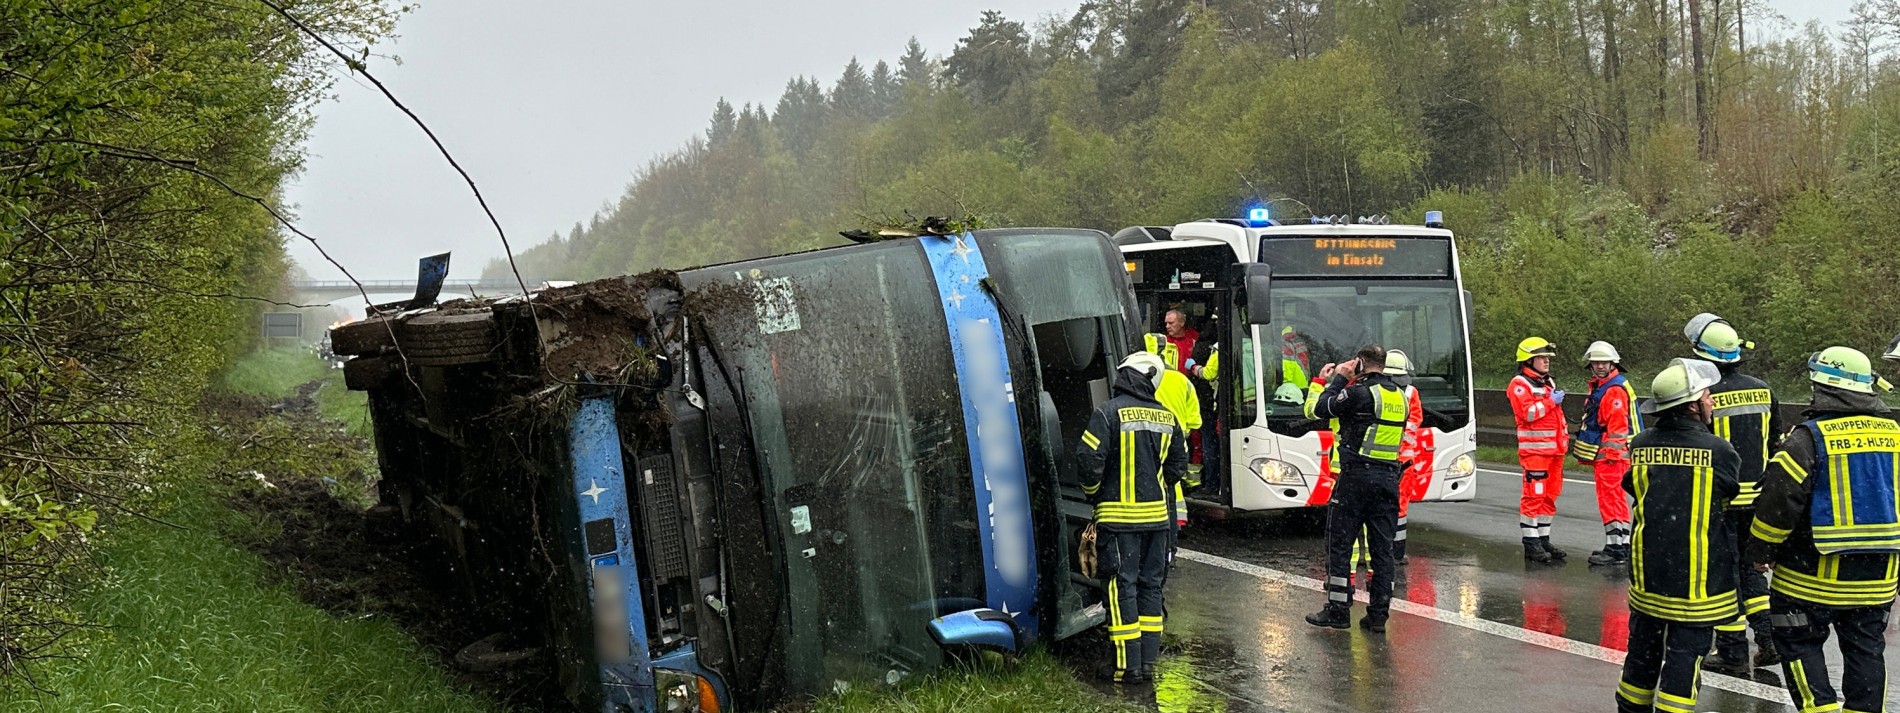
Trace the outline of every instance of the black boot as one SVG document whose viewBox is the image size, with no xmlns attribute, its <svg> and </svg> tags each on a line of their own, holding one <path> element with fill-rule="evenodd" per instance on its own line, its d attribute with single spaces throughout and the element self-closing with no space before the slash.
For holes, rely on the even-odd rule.
<svg viewBox="0 0 1900 713">
<path fill-rule="evenodd" d="M 1739 641 L 1718 634 L 1714 654 L 1707 658 L 1704 663 L 1705 669 L 1733 675 L 1747 677 L 1753 668 L 1750 664 L 1747 640 L 1744 635 Z"/>
<path fill-rule="evenodd" d="M 1392 549 L 1393 559 L 1395 564 L 1406 564 L 1408 560 L 1406 553 L 1406 540 L 1402 539 L 1394 541 Z"/>
<path fill-rule="evenodd" d="M 1549 536 L 1540 536 L 1541 545 L 1550 556 L 1556 560 L 1563 560 L 1567 559 L 1567 552 L 1552 544 Z"/>
<path fill-rule="evenodd" d="M 1349 611 L 1347 607 L 1332 604 L 1328 604 L 1318 613 L 1308 615 L 1304 618 L 1310 625 L 1340 629 L 1348 629 L 1351 624 Z"/>
<path fill-rule="evenodd" d="M 1389 618 L 1389 613 L 1375 613 L 1369 611 L 1359 622 L 1359 626 L 1366 631 L 1377 633 L 1384 633 L 1386 630 L 1386 625 Z"/>
<path fill-rule="evenodd" d="M 1758 637 L 1756 641 L 1757 650 L 1753 660 L 1754 668 L 1773 668 L 1781 663 L 1781 658 L 1772 640 L 1764 637 Z"/>
<path fill-rule="evenodd" d="M 1541 563 L 1548 563 L 1555 560 L 1539 539 L 1527 538 L 1523 541 L 1525 559 L 1532 562 Z"/>
<path fill-rule="evenodd" d="M 1596 566 L 1611 566 L 1628 564 L 1630 557 L 1629 547 L 1625 545 L 1607 545 L 1604 549 L 1592 553 L 1588 560 L 1589 564 Z"/>
</svg>

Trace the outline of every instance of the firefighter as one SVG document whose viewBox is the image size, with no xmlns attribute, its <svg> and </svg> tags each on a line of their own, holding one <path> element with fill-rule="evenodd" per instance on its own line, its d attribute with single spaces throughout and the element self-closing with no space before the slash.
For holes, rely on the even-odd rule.
<svg viewBox="0 0 1900 713">
<path fill-rule="evenodd" d="M 1219 418 L 1218 403 L 1222 396 L 1218 388 L 1220 346 L 1218 342 L 1201 341 L 1197 346 L 1197 356 L 1188 363 L 1188 372 L 1198 380 L 1197 384 L 1209 398 L 1202 399 L 1202 444 L 1200 477 L 1203 484 L 1212 479 L 1211 489 L 1216 492 L 1223 492 L 1225 488 L 1224 454 L 1222 450 L 1223 432 L 1223 421 Z"/>
<path fill-rule="evenodd" d="M 1592 565 L 1604 566 L 1625 564 L 1629 562 L 1632 521 L 1627 496 L 1621 486 L 1622 476 L 1629 467 L 1629 439 L 1642 429 L 1634 407 L 1635 395 L 1620 367 L 1620 356 L 1614 346 L 1605 341 L 1596 341 L 1585 351 L 1584 360 L 1591 372 L 1590 391 L 1584 407 L 1584 425 L 1570 444 L 1571 452 L 1579 461 L 1593 470 L 1599 512 L 1604 526 L 1606 546 L 1591 554 L 1588 561 Z"/>
<path fill-rule="evenodd" d="M 1185 372 L 1181 371 L 1182 363 L 1176 345 L 1165 334 L 1150 333 L 1145 336 L 1145 351 L 1158 356 L 1167 369 L 1161 376 L 1156 393 L 1157 400 L 1173 413 L 1184 429 L 1191 435 L 1202 427 L 1202 411 L 1196 388 Z M 1200 486 L 1200 471 L 1191 465 L 1183 480 L 1175 485 L 1175 502 L 1179 504 L 1174 515 L 1178 526 L 1185 526 L 1188 518 L 1184 491 Z M 1190 449 L 1190 461 L 1194 460 Z M 1188 447 L 1193 445 L 1191 437 Z"/>
<path fill-rule="evenodd" d="M 1392 547 L 1394 564 L 1405 564 L 1408 560 L 1406 552 L 1409 503 L 1424 496 L 1430 485 L 1432 473 L 1434 440 L 1429 430 L 1423 427 L 1423 406 L 1418 390 L 1413 386 L 1410 359 L 1403 351 L 1394 349 L 1387 352 L 1384 372 L 1404 394 L 1408 406 L 1406 424 L 1401 447 L 1400 459 L 1402 470 L 1399 492 L 1399 504 Z"/>
<path fill-rule="evenodd" d="M 1547 563 L 1567 559 L 1567 552 L 1551 544 L 1550 532 L 1563 482 L 1562 470 L 1567 432 L 1566 422 L 1560 406 L 1566 393 L 1557 387 L 1550 373 L 1550 362 L 1556 350 L 1546 339 L 1533 336 L 1521 341 L 1516 351 L 1519 368 L 1509 385 L 1508 395 L 1516 421 L 1519 459 L 1523 473 L 1523 484 L 1520 502 L 1520 531 L 1526 560 Z"/>
<path fill-rule="evenodd" d="M 1118 368 L 1113 396 L 1095 410 L 1075 452 L 1082 489 L 1093 501 L 1099 548 L 1098 563 L 1107 585 L 1110 641 L 1113 651 L 1108 676 L 1117 683 L 1151 681 L 1164 623 L 1163 588 L 1172 541 L 1171 492 L 1186 472 L 1186 432 L 1173 413 L 1154 397 L 1163 374 L 1171 371 L 1156 355 L 1142 351 L 1126 358 Z"/>
<path fill-rule="evenodd" d="M 1389 613 L 1394 571 L 1392 544 L 1398 509 L 1399 458 L 1408 416 L 1405 395 L 1384 372 L 1386 351 L 1375 344 L 1360 348 L 1355 358 L 1343 364 L 1322 366 L 1319 377 L 1328 383 L 1313 402 L 1315 416 L 1335 420 L 1336 461 L 1343 461 L 1328 513 L 1326 559 L 1326 604 L 1322 610 L 1305 618 L 1310 625 L 1343 629 L 1349 627 L 1352 592 L 1350 558 L 1352 544 L 1363 528 L 1369 530 L 1368 547 L 1371 551 L 1372 574 L 1368 586 L 1370 602 L 1360 627 L 1372 632 L 1384 632 Z"/>
<path fill-rule="evenodd" d="M 1745 349 L 1753 349 L 1753 344 L 1742 340 L 1730 323 L 1716 315 L 1702 312 L 1685 324 L 1684 335 L 1691 343 L 1693 356 L 1715 364 L 1723 378 L 1710 392 L 1715 405 L 1713 433 L 1729 441 L 1742 456 L 1741 490 L 1724 516 L 1731 520 L 1731 530 L 1739 539 L 1749 532 L 1761 476 L 1774 447 L 1785 430 L 1776 411 L 1774 397 L 1766 382 L 1737 370 Z M 1769 587 L 1766 577 L 1745 563 L 1737 561 L 1742 616 L 1717 628 L 1717 651 L 1707 664 L 1714 670 L 1743 674 L 1755 667 L 1773 666 L 1779 660 L 1773 644 L 1768 612 Z M 1751 663 L 1749 656 L 1748 629 L 1754 629 L 1757 652 Z"/>
<path fill-rule="evenodd" d="M 1770 603 L 1774 649 L 1778 651 L 1793 702 L 1801 711 L 1887 711 L 1883 636 L 1896 592 L 1896 557 L 1900 544 L 1900 497 L 1895 494 L 1896 461 L 1900 461 L 1900 428 L 1876 393 L 1880 378 L 1874 374 L 1870 360 L 1858 350 L 1836 346 L 1810 356 L 1807 366 L 1813 389 L 1811 405 L 1772 457 L 1763 476 L 1745 555 L 1756 570 L 1772 569 Z M 1844 672 L 1839 693 L 1830 685 L 1823 647 L 1831 633 L 1838 634 Z"/>
<path fill-rule="evenodd" d="M 1740 456 L 1730 444 L 1710 431 L 1712 403 L 1708 390 L 1722 378 L 1712 364 L 1676 358 L 1652 380 L 1652 401 L 1645 403 L 1642 411 L 1655 414 L 1655 425 L 1631 440 L 1631 464 L 1620 484 L 1635 500 L 1629 595 L 1630 618 L 1626 657 L 1616 699 L 1619 712 L 1695 713 L 1700 662 L 1710 649 L 1716 625 L 1734 619 L 1737 611 L 1735 558 L 1729 520 L 1719 516 L 1725 504 L 1739 493 Z"/>
</svg>

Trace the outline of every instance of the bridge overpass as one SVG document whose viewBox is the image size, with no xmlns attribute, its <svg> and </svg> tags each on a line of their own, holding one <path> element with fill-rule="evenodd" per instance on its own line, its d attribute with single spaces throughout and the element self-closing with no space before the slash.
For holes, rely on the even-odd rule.
<svg viewBox="0 0 1900 713">
<path fill-rule="evenodd" d="M 328 301 L 361 296 L 357 284 L 346 280 L 298 280 L 292 282 L 293 288 L 301 298 Z M 444 294 L 489 295 L 520 292 L 520 285 L 511 277 L 506 278 L 452 279 L 445 281 L 442 290 Z M 364 280 L 360 283 L 363 290 L 373 295 L 406 295 L 414 293 L 416 283 L 414 279 L 394 279 L 390 280 Z M 540 284 L 540 280 L 529 280 L 528 284 L 531 289 Z"/>
</svg>

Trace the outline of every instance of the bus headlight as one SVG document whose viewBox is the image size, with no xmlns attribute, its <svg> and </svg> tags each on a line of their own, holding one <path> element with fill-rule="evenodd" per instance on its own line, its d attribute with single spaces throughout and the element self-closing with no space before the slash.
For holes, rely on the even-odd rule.
<svg viewBox="0 0 1900 713">
<path fill-rule="evenodd" d="M 711 683 L 705 678 L 688 672 L 662 668 L 655 668 L 654 673 L 659 706 L 658 710 L 665 713 L 720 713 L 719 703 Z"/>
<path fill-rule="evenodd" d="M 1251 468 L 1255 475 L 1268 485 L 1288 485 L 1297 486 L 1305 484 L 1304 477 L 1298 468 L 1290 463 L 1273 459 L 1259 459 L 1252 462 Z"/>
<path fill-rule="evenodd" d="M 1472 475 L 1475 471 L 1475 460 L 1471 454 L 1465 453 L 1455 458 L 1448 467 L 1446 478 L 1451 479 L 1462 478 Z"/>
</svg>

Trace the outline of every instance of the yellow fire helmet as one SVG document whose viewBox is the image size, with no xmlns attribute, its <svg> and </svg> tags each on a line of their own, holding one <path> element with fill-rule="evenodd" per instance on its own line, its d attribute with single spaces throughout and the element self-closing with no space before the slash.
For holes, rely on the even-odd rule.
<svg viewBox="0 0 1900 713">
<path fill-rule="evenodd" d="M 1873 394 L 1879 378 L 1873 373 L 1872 363 L 1864 353 L 1848 347 L 1834 346 L 1813 354 L 1807 362 L 1810 382 L 1859 393 Z"/>
<path fill-rule="evenodd" d="M 1651 388 L 1652 399 L 1643 403 L 1640 409 L 1641 413 L 1656 413 L 1697 400 L 1709 389 L 1721 381 L 1721 374 L 1715 366 L 1707 361 L 1675 358 L 1652 380 Z"/>
<path fill-rule="evenodd" d="M 1395 376 L 1404 375 L 1411 373 L 1409 357 L 1402 351 L 1394 349 L 1386 351 L 1386 359 L 1383 374 Z"/>
<path fill-rule="evenodd" d="M 1734 363 L 1740 361 L 1743 350 L 1755 348 L 1753 343 L 1742 340 L 1734 328 L 1724 319 L 1712 313 L 1705 312 L 1695 316 L 1684 326 L 1684 336 L 1690 341 L 1694 353 L 1701 358 L 1720 363 Z"/>
<path fill-rule="evenodd" d="M 1516 354 L 1518 363 L 1525 362 L 1536 356 L 1554 357 L 1556 353 L 1555 347 L 1544 338 L 1535 336 L 1524 339 L 1517 347 Z"/>
<path fill-rule="evenodd" d="M 1586 364 L 1594 362 L 1600 362 L 1621 363 L 1620 355 L 1613 345 L 1605 341 L 1596 341 L 1589 345 L 1583 354 L 1583 360 Z"/>
</svg>

